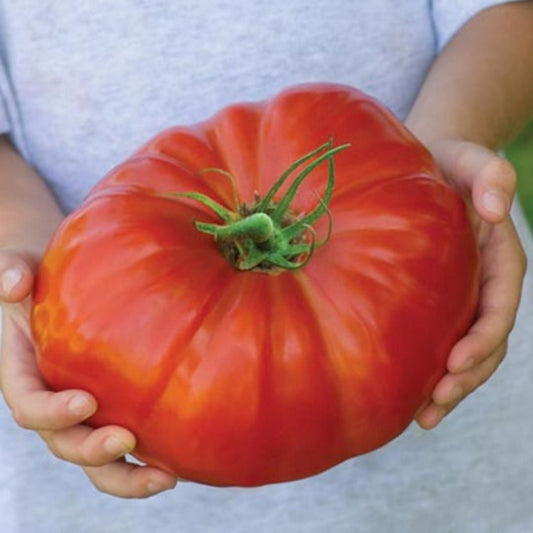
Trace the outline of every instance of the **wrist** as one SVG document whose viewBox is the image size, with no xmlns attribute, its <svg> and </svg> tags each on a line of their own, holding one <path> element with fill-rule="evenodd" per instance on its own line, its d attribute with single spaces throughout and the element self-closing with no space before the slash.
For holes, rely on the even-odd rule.
<svg viewBox="0 0 533 533">
<path fill-rule="evenodd" d="M 40 260 L 52 235 L 63 218 L 62 214 L 58 211 L 52 211 L 45 213 L 24 214 L 19 211 L 15 216 L 8 216 L 14 212 L 10 209 L 2 212 L 8 222 L 4 223 L 0 221 L 0 251 L 8 251 L 22 256 L 36 266 Z"/>
<path fill-rule="evenodd" d="M 24 255 L 30 255 L 36 259 L 40 259 L 51 236 L 64 216 L 51 191 L 36 172 L 20 155 L 5 137 L 0 136 L 0 250 L 9 250 L 15 253 L 20 252 Z"/>
<path fill-rule="evenodd" d="M 411 133 L 431 151 L 444 144 L 459 142 L 466 142 L 482 146 L 491 150 L 497 150 L 499 143 L 493 139 L 484 136 L 482 132 L 476 132 L 474 128 L 454 124 L 449 120 L 442 120 L 437 116 L 433 117 L 430 113 L 418 112 L 414 107 L 405 121 L 405 125 Z"/>
</svg>

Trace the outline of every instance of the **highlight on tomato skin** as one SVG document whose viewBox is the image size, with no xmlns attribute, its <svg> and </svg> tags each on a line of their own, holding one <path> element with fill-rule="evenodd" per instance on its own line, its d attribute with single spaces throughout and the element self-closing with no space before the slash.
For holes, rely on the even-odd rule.
<svg viewBox="0 0 533 533">
<path fill-rule="evenodd" d="M 95 427 L 116 423 L 131 430 L 137 437 L 136 458 L 186 479 L 216 486 L 255 486 L 304 478 L 385 445 L 405 430 L 444 372 L 449 351 L 474 321 L 479 289 L 478 249 L 463 200 L 443 179 L 428 150 L 378 101 L 349 86 L 321 83 L 290 87 L 267 101 L 231 105 L 198 125 L 173 127 L 158 134 L 98 182 L 82 204 L 64 220 L 50 242 L 37 276 L 31 323 L 41 372 L 52 389 L 79 388 L 94 394 L 100 408 L 87 423 Z"/>
</svg>

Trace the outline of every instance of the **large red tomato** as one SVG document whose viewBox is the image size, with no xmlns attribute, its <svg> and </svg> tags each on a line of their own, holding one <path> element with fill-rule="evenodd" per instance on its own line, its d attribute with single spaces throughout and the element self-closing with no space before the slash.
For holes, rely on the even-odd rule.
<svg viewBox="0 0 533 533">
<path fill-rule="evenodd" d="M 136 457 L 185 478 L 209 484 L 251 486 L 306 477 L 387 443 L 407 427 L 445 370 L 448 351 L 473 323 L 478 293 L 478 257 L 475 239 L 462 199 L 442 178 L 430 154 L 384 107 L 355 89 L 331 84 L 313 84 L 288 89 L 270 101 L 230 106 L 202 124 L 166 130 L 109 173 L 59 228 L 49 246 L 38 275 L 32 321 L 40 368 L 52 389 L 82 388 L 96 396 L 99 407 L 90 425 L 119 424 L 131 430 L 138 438 Z"/>
</svg>

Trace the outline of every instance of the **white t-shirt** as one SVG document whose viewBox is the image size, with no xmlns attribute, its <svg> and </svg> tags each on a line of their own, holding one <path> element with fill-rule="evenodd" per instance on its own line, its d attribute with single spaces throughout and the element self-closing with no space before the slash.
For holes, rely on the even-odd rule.
<svg viewBox="0 0 533 533">
<path fill-rule="evenodd" d="M 0 4 L 0 94 L 0 126 L 48 182 L 67 211 L 75 207 L 98 178 L 164 127 L 203 120 L 228 102 L 263 99 L 294 83 L 331 80 L 355 86 L 378 98 L 404 119 L 438 50 L 467 19 L 483 8 L 500 2 L 494 0 L 324 1 L 184 0 L 177 2 L 162 0 L 68 2 L 64 0 L 6 0 Z M 307 480 L 252 489 L 204 487 L 190 482 L 148 500 L 125 501 L 96 492 L 79 467 L 54 459 L 37 435 L 15 426 L 5 405 L 0 406 L 0 532 L 5 533 L 41 533 L 240 532 L 425 533 L 525 533 L 533 530 L 533 426 L 531 422 L 533 358 L 529 356 L 528 319 L 533 318 L 532 289 L 529 275 L 507 359 L 495 376 L 433 431 L 425 433 L 414 424 L 390 445 Z M 532 252 L 531 237 L 518 211 L 517 220 L 527 251 Z"/>
</svg>

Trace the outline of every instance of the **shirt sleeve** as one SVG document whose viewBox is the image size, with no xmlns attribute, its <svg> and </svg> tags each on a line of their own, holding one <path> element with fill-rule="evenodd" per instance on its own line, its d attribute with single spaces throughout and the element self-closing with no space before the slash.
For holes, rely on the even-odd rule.
<svg viewBox="0 0 533 533">
<path fill-rule="evenodd" d="M 4 67 L 3 61 L 0 61 L 0 135 L 5 134 L 11 131 L 11 128 L 9 114 L 9 109 L 12 98 L 12 93 L 8 79 L 8 77 Z"/>
<path fill-rule="evenodd" d="M 510 0 L 431 0 L 431 6 L 436 36 L 436 40 L 438 51 L 442 49 L 450 39 L 468 20 L 481 11 L 487 8 L 505 3 L 509 3 Z"/>
</svg>

